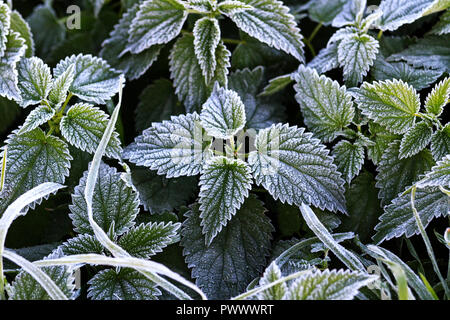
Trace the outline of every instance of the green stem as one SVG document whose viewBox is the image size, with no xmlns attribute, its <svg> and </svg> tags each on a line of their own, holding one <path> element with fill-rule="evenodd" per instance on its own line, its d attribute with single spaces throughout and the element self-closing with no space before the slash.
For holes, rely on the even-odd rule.
<svg viewBox="0 0 450 320">
<path fill-rule="evenodd" d="M 6 176 L 6 172 L 7 154 L 7 144 L 4 149 L 4 153 L 2 161 L 1 173 L 0 182 L 0 192 L 3 190 Z"/>
<path fill-rule="evenodd" d="M 443 286 L 447 298 L 450 298 L 450 292 L 446 282 L 443 277 L 439 269 L 434 253 L 431 243 L 427 235 L 417 210 L 415 206 L 415 200 L 416 186 L 413 186 L 411 192 L 411 205 L 415 220 L 425 244 L 427 251 L 432 263 L 434 270 Z"/>
<path fill-rule="evenodd" d="M 311 43 L 310 43 L 308 39 L 304 38 L 303 37 L 303 41 L 305 44 L 309 49 L 313 57 L 317 56 L 316 55 L 315 49 L 314 48 Z"/>
<path fill-rule="evenodd" d="M 236 39 L 226 38 L 222 38 L 221 40 L 226 44 L 235 44 L 233 45 L 245 44 L 245 41 Z"/>
<path fill-rule="evenodd" d="M 63 105 L 59 111 L 58 114 L 62 116 L 63 115 L 66 108 L 70 100 L 73 96 L 73 95 L 70 91 Z"/>
<path fill-rule="evenodd" d="M 321 23 L 319 23 L 314 29 L 310 36 L 309 35 L 308 41 L 311 43 L 315 37 L 318 32 L 321 28 L 323 24 Z"/>
<path fill-rule="evenodd" d="M 380 30 L 377 36 L 378 41 L 380 38 L 381 40 L 381 38 L 383 34 L 383 30 Z"/>
</svg>

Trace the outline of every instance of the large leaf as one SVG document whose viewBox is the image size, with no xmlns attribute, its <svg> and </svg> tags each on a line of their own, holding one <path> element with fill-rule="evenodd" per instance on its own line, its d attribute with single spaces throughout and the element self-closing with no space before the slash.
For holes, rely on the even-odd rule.
<svg viewBox="0 0 450 320">
<path fill-rule="evenodd" d="M 186 214 L 187 218 L 183 224 L 181 244 L 184 248 L 183 253 L 186 257 L 186 262 L 192 270 L 192 277 L 196 279 L 196 283 L 210 299 L 227 299 L 244 291 L 247 285 L 263 270 L 269 251 L 271 236 L 273 229 L 269 219 L 264 214 L 265 210 L 260 201 L 255 196 L 250 195 L 241 208 L 231 220 L 226 227 L 213 241 L 208 247 L 205 243 L 205 239 L 202 233 L 199 205 L 193 205 L 190 211 Z"/>
<path fill-rule="evenodd" d="M 98 225 L 106 232 L 113 231 L 115 235 L 120 235 L 128 231 L 135 223 L 135 218 L 138 212 L 139 203 L 137 194 L 122 180 L 116 169 L 102 163 L 95 188 L 92 203 L 93 216 Z M 85 187 L 86 189 L 87 172 L 85 172 L 74 192 L 72 196 L 72 205 L 69 206 L 71 212 L 70 217 L 77 232 L 81 233 L 94 234 L 89 222 L 88 218 L 86 201 L 84 197 Z"/>
<path fill-rule="evenodd" d="M 338 82 L 324 76 L 319 76 L 316 70 L 302 66 L 300 66 L 298 72 L 294 74 L 294 78 L 297 83 L 294 87 L 297 93 L 296 100 L 300 105 L 304 120 L 309 129 L 315 133 L 317 137 L 327 142 L 334 140 L 344 128 L 350 124 L 354 116 L 354 109 L 351 96 L 346 91 L 345 87 L 340 87 Z"/>
<path fill-rule="evenodd" d="M 154 45 L 168 43 L 180 33 L 188 14 L 185 8 L 185 4 L 178 0 L 148 0 L 141 3 L 139 9 L 135 18 L 133 19 L 129 33 L 129 43 L 128 47 L 132 53 L 137 54 Z"/>
<path fill-rule="evenodd" d="M 209 246 L 215 237 L 235 214 L 249 194 L 249 189 L 251 189 L 252 179 L 250 168 L 246 163 L 238 159 L 231 159 L 224 157 L 214 157 L 205 164 L 200 179 L 200 216 L 206 243 Z"/>
<path fill-rule="evenodd" d="M 10 32 L 7 36 L 6 48 L 3 56 L 0 56 L 0 74 L 2 75 L 0 78 L 0 96 L 11 100 L 20 101 L 21 99 L 20 92 L 18 86 L 18 73 L 16 67 L 18 62 L 25 53 L 26 48 L 24 44 L 24 40 L 20 37 L 18 33 Z"/>
<path fill-rule="evenodd" d="M 242 0 L 242 2 L 253 7 L 253 9 L 233 13 L 229 14 L 230 18 L 235 22 L 240 29 L 264 43 L 277 49 L 280 49 L 292 55 L 303 63 L 304 59 L 302 36 L 297 26 L 294 18 L 289 12 L 289 8 L 284 6 L 282 2 L 275 0 Z"/>
<path fill-rule="evenodd" d="M 416 116 L 414 115 L 419 112 L 420 106 L 420 98 L 414 88 L 400 80 L 392 80 L 369 83 L 365 82 L 356 93 L 356 101 L 363 114 L 378 123 L 384 126 L 390 131 L 394 133 L 403 133 L 414 126 Z"/>
<path fill-rule="evenodd" d="M 31 58 L 26 58 L 21 60 L 18 66 L 18 70 L 19 88 L 21 92 L 22 101 L 20 103 L 22 107 L 39 103 L 46 98 L 49 93 L 53 83 L 52 75 L 50 68 L 39 58 L 33 57 Z"/>
<path fill-rule="evenodd" d="M 350 183 L 353 178 L 357 175 L 361 169 L 364 162 L 364 149 L 361 145 L 355 144 L 344 140 L 336 144 L 333 149 L 333 153 L 338 170 L 340 171 L 347 182 Z"/>
<path fill-rule="evenodd" d="M 264 186 L 275 199 L 299 206 L 303 203 L 311 204 L 322 209 L 345 212 L 345 202 L 343 194 L 343 181 L 325 147 L 309 133 L 305 133 L 304 128 L 290 127 L 286 125 L 277 124 L 262 130 L 258 133 L 255 143 L 256 151 L 250 152 L 249 161 L 257 184 Z"/>
<path fill-rule="evenodd" d="M 69 91 L 81 99 L 85 101 L 101 104 L 105 104 L 108 100 L 118 92 L 122 79 L 120 73 L 109 66 L 106 61 L 100 58 L 94 57 L 90 55 L 84 55 L 80 54 L 76 56 L 73 55 L 59 62 L 54 71 L 54 76 L 58 77 L 62 74 L 73 64 L 75 65 L 74 75 L 74 79 L 70 87 Z"/>
<path fill-rule="evenodd" d="M 136 141 L 125 149 L 123 156 L 131 162 L 155 170 L 161 175 L 165 175 L 169 178 L 183 176 L 193 176 L 199 174 L 204 161 L 210 157 L 209 148 L 211 138 L 203 135 L 203 130 L 200 124 L 200 118 L 198 114 L 194 113 L 170 118 L 172 121 L 164 121 L 160 123 L 155 123 L 134 140 Z"/>
</svg>

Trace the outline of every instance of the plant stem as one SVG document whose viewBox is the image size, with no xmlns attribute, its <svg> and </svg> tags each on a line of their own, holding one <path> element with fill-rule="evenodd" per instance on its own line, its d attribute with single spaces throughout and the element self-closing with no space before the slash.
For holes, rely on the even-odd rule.
<svg viewBox="0 0 450 320">
<path fill-rule="evenodd" d="M 0 300 L 6 300 L 5 294 L 4 291 L 4 281 L 3 262 L 3 246 L 4 245 L 0 244 Z M 0 239 L 2 239 L 4 230 L 2 229 L 0 229 Z"/>
<path fill-rule="evenodd" d="M 58 113 L 58 114 L 63 115 L 64 112 L 70 100 L 73 96 L 73 95 L 70 91 L 63 105 Z"/>
<path fill-rule="evenodd" d="M 245 44 L 245 41 L 236 39 L 226 38 L 222 38 L 222 41 L 227 44 L 235 44 L 233 45 Z"/>
<path fill-rule="evenodd" d="M 381 40 L 382 34 L 383 36 L 383 31 L 381 30 L 380 30 L 377 36 L 378 41 L 380 38 Z"/>
<path fill-rule="evenodd" d="M 7 154 L 7 146 L 6 144 L 4 151 L 4 155 L 3 155 L 1 171 L 0 184 L 0 192 L 3 190 L 6 176 L 6 172 Z"/>
<path fill-rule="evenodd" d="M 315 49 L 314 48 L 311 43 L 310 43 L 308 39 L 304 38 L 303 37 L 303 41 L 305 44 L 309 49 L 313 57 L 317 56 L 316 55 Z"/>
<path fill-rule="evenodd" d="M 432 263 L 434 270 L 442 284 L 447 298 L 450 298 L 450 292 L 448 286 L 441 273 L 438 266 L 431 243 L 427 235 L 424 227 L 414 203 L 415 201 L 416 186 L 413 186 L 411 192 L 411 205 L 415 220 L 425 244 L 427 251 Z"/>
<path fill-rule="evenodd" d="M 321 28 L 323 24 L 322 23 L 318 23 L 320 24 L 317 24 L 310 36 L 309 35 L 308 41 L 311 43 L 315 37 L 318 32 Z"/>
</svg>

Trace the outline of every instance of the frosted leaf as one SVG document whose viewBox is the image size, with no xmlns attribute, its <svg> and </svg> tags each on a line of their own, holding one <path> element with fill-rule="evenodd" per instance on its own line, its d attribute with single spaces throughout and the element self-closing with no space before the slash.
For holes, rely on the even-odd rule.
<svg viewBox="0 0 450 320">
<path fill-rule="evenodd" d="M 53 107 L 58 108 L 61 106 L 66 99 L 68 94 L 68 91 L 74 79 L 74 73 L 75 69 L 74 65 L 71 65 L 57 78 L 55 80 L 52 87 L 48 97 L 49 102 L 51 103 Z"/>
<path fill-rule="evenodd" d="M 238 26 L 242 30 L 262 42 L 267 44 L 272 47 L 282 50 L 292 55 L 302 63 L 304 59 L 302 36 L 299 29 L 296 24 L 295 19 L 289 12 L 289 8 L 284 6 L 282 2 L 275 0 L 242 0 L 242 2 L 253 7 L 253 9 L 231 13 L 229 16 Z"/>
<path fill-rule="evenodd" d="M 69 91 L 84 101 L 100 104 L 104 104 L 119 91 L 119 87 L 122 80 L 121 74 L 117 71 L 111 68 L 103 59 L 95 57 L 91 55 L 84 55 L 80 54 L 78 56 L 73 55 L 59 62 L 54 71 L 54 76 L 57 77 L 61 76 L 67 69 L 74 65 L 75 71 L 74 79 L 69 89 Z"/>
<path fill-rule="evenodd" d="M 332 27 L 340 28 L 344 26 L 351 25 L 359 21 L 360 22 L 363 16 L 365 9 L 367 0 L 348 0 L 344 5 L 339 13 L 335 17 L 332 22 Z"/>
<path fill-rule="evenodd" d="M 401 138 L 401 136 L 394 134 L 390 132 L 384 127 L 373 122 L 369 122 L 370 140 L 376 144 L 372 145 L 373 146 L 367 145 L 368 158 L 376 165 L 378 164 L 382 156 L 389 145 L 393 141 Z"/>
<path fill-rule="evenodd" d="M 25 39 L 25 44 L 27 47 L 25 56 L 30 57 L 34 56 L 35 47 L 34 42 L 33 35 L 31 31 L 30 27 L 27 22 L 18 11 L 15 10 L 11 12 L 10 17 L 11 22 L 10 29 L 12 31 L 19 33 L 21 38 Z"/>
<path fill-rule="evenodd" d="M 221 33 L 218 21 L 214 18 L 204 17 L 204 18 L 197 20 L 193 31 L 194 37 L 194 47 L 197 59 L 203 74 L 206 80 L 208 84 L 214 76 L 217 64 L 216 57 L 215 57 L 218 44 L 219 46 Z"/>
<path fill-rule="evenodd" d="M 235 214 L 249 194 L 249 190 L 251 189 L 252 179 L 250 168 L 246 163 L 238 159 L 231 159 L 224 157 L 214 157 L 205 164 L 200 179 L 200 187 L 199 200 L 201 212 L 200 217 L 202 219 L 201 226 L 203 227 L 202 231 L 205 236 L 206 245 L 210 245 L 215 237 Z"/>
<path fill-rule="evenodd" d="M 228 139 L 232 137 L 243 128 L 246 122 L 245 106 L 237 93 L 231 90 L 225 89 L 216 85 L 210 97 L 203 106 L 200 116 L 202 126 L 207 132 L 211 136 L 222 139 Z"/>
<path fill-rule="evenodd" d="M 321 74 L 333 69 L 337 68 L 339 66 L 338 55 L 338 42 L 334 42 L 329 44 L 324 48 L 320 50 L 316 57 L 313 58 L 306 66 L 310 68 L 316 69 L 319 74 Z"/>
<path fill-rule="evenodd" d="M 335 162 L 339 171 L 343 174 L 343 176 L 349 184 L 353 178 L 358 175 L 361 169 L 364 162 L 364 148 L 359 145 L 350 143 L 350 142 L 344 140 L 337 143 L 333 149 L 333 154 L 335 158 Z"/>
<path fill-rule="evenodd" d="M 449 34 L 450 32 L 450 9 L 447 9 L 446 12 L 441 15 L 440 18 L 439 22 L 434 26 L 430 33 L 438 35 Z"/>
<path fill-rule="evenodd" d="M 109 118 L 107 114 L 98 108 L 89 104 L 79 103 L 72 106 L 67 113 L 61 120 L 60 125 L 61 134 L 68 142 L 81 150 L 90 153 L 94 153 L 98 146 L 107 126 Z M 121 144 L 118 133 L 114 131 L 110 141 L 105 152 L 106 156 L 114 158 L 119 158 L 122 151 Z"/>
<path fill-rule="evenodd" d="M 333 81 L 329 78 L 324 76 L 319 76 L 317 72 L 313 69 L 302 66 L 300 66 L 299 70 L 292 76 L 297 83 L 293 86 L 296 91 L 296 99 L 301 108 L 305 123 L 311 131 L 315 133 L 317 137 L 326 142 L 330 142 L 336 138 L 341 130 L 349 125 L 353 119 L 354 115 L 354 109 L 351 96 L 347 93 L 345 87 L 341 87 L 337 81 Z"/>
<path fill-rule="evenodd" d="M 265 290 L 258 294 L 258 300 L 282 300 L 288 290 L 288 288 L 285 282 L 275 285 L 270 288 Z M 267 267 L 262 278 L 261 278 L 259 282 L 259 286 L 263 286 L 269 284 L 282 278 L 281 270 L 277 265 L 275 261 Z"/>
<path fill-rule="evenodd" d="M 421 188 L 427 186 L 441 186 L 447 188 L 450 186 L 450 154 L 447 154 L 442 160 L 438 161 L 436 165 L 432 167 L 431 171 L 427 173 L 423 179 L 416 185 Z"/>
<path fill-rule="evenodd" d="M 5 50 L 3 56 L 0 56 L 0 74 L 2 75 L 0 78 L 0 96 L 12 100 L 19 101 L 21 100 L 20 93 L 18 86 L 18 73 L 16 68 L 18 62 L 25 53 L 26 47 L 23 40 L 18 33 L 14 32 L 10 32 L 6 37 L 7 41 Z"/>
<path fill-rule="evenodd" d="M 433 131 L 432 127 L 426 122 L 423 121 L 416 124 L 415 126 L 405 133 L 401 141 L 399 153 L 399 159 L 407 158 L 412 156 L 423 150 L 427 146 L 431 140 L 432 135 Z"/>
<path fill-rule="evenodd" d="M 40 126 L 46 123 L 51 119 L 52 119 L 55 114 L 55 110 L 47 106 L 43 105 L 41 105 L 36 108 L 30 112 L 21 128 L 20 129 L 18 133 L 19 134 L 23 134 L 23 133 L 31 131 Z"/>
<path fill-rule="evenodd" d="M 173 116 L 170 121 L 164 121 L 160 123 L 155 123 L 134 140 L 136 141 L 124 150 L 123 157 L 138 165 L 147 167 L 152 170 L 157 170 L 158 174 L 165 175 L 169 178 L 183 176 L 193 176 L 199 174 L 203 165 L 204 161 L 210 157 L 209 148 L 211 142 L 211 138 L 203 135 L 203 130 L 200 124 L 200 118 L 197 113 L 187 114 L 188 115 Z"/>
<path fill-rule="evenodd" d="M 450 96 L 450 77 L 448 77 L 443 80 L 437 85 L 433 89 L 429 94 L 425 102 L 426 111 L 433 114 L 437 116 L 441 115 L 444 109 L 445 105 L 449 102 Z"/>
<path fill-rule="evenodd" d="M 343 194 L 343 186 L 344 182 L 337 170 L 329 153 L 318 139 L 313 138 L 311 133 L 305 133 L 305 128 L 290 127 L 286 125 L 278 124 L 259 131 L 255 143 L 256 151 L 251 152 L 248 160 L 252 168 L 254 177 L 258 185 L 263 185 L 275 199 L 299 206 L 303 203 L 311 204 L 322 209 L 345 212 L 345 202 Z"/>
<path fill-rule="evenodd" d="M 206 14 L 214 12 L 217 8 L 217 0 L 188 0 L 186 4 L 186 8 L 200 12 Z"/>
<path fill-rule="evenodd" d="M 437 161 L 442 159 L 445 155 L 450 154 L 450 124 L 446 124 L 443 128 L 436 131 L 433 135 L 431 139 L 431 152 L 435 161 Z"/>
<path fill-rule="evenodd" d="M 220 2 L 218 5 L 218 10 L 223 14 L 227 15 L 231 15 L 242 12 L 248 10 L 253 9 L 253 7 L 245 2 L 233 0 L 227 0 Z"/>
<path fill-rule="evenodd" d="M 26 58 L 21 60 L 18 65 L 18 74 L 19 84 L 18 84 L 21 94 L 22 99 L 20 105 L 23 107 L 40 103 L 40 101 L 46 99 L 52 87 L 53 81 L 50 68 L 38 57 L 34 57 L 30 58 Z"/>
<path fill-rule="evenodd" d="M 133 20 L 129 32 L 129 42 L 128 47 L 132 53 L 137 54 L 154 45 L 168 43 L 180 33 L 183 25 L 186 20 L 188 14 L 186 10 L 184 2 L 177 0 L 148 0 L 141 3 L 136 16 Z"/>
<path fill-rule="evenodd" d="M 6 49 L 7 37 L 10 27 L 10 10 L 8 5 L 2 2 L 1 4 L 0 2 L 0 56 L 1 58 L 4 54 Z"/>
<path fill-rule="evenodd" d="M 394 133 L 403 133 L 415 125 L 415 114 L 419 112 L 420 106 L 420 98 L 415 89 L 403 81 L 394 79 L 394 80 L 381 81 L 370 84 L 366 82 L 355 93 L 356 97 L 356 101 L 363 114 L 381 125 L 385 126 L 390 131 Z"/>
<path fill-rule="evenodd" d="M 79 234 L 79 235 L 64 242 L 60 247 L 65 255 L 82 254 L 104 254 L 104 247 L 97 239 L 94 235 L 86 234 Z"/>
<path fill-rule="evenodd" d="M 346 270 L 331 270 L 325 269 L 324 271 L 316 270 L 308 272 L 301 276 L 290 286 L 289 290 L 284 299 L 291 300 L 351 300 L 359 293 L 359 289 L 375 281 L 379 277 L 356 271 Z"/>
</svg>

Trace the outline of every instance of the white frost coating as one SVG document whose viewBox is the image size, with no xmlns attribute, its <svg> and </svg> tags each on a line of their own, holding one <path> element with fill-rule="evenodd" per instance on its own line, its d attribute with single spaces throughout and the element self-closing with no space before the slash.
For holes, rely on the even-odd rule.
<svg viewBox="0 0 450 320">
<path fill-rule="evenodd" d="M 428 186 L 440 186 L 446 188 L 450 187 L 450 154 L 448 154 L 431 169 L 431 171 L 426 174 L 424 179 L 423 179 L 417 183 L 417 187 L 422 188 Z"/>
<path fill-rule="evenodd" d="M 257 295 L 259 300 L 282 300 L 288 290 L 288 288 L 285 282 L 283 282 L 261 292 Z M 260 287 L 267 285 L 282 278 L 282 274 L 280 269 L 274 260 L 266 269 L 262 277 L 259 282 Z"/>
<path fill-rule="evenodd" d="M 364 148 L 360 145 L 353 144 L 345 140 L 343 140 L 336 144 L 333 150 L 333 154 L 335 157 L 335 162 L 339 171 L 343 174 L 343 176 L 348 183 L 352 182 L 351 181 L 360 171 L 364 162 Z"/>
<path fill-rule="evenodd" d="M 0 96 L 5 97 L 10 100 L 14 100 L 20 102 L 21 98 L 20 95 L 20 91 L 18 87 L 18 73 L 16 67 L 18 62 L 25 53 L 26 49 L 25 42 L 18 33 L 14 32 L 10 32 L 7 36 L 6 48 L 4 52 L 3 56 L 0 57 L 0 74 L 2 75 L 0 78 Z"/>
<path fill-rule="evenodd" d="M 216 57 L 217 46 L 219 45 L 221 35 L 218 21 L 214 18 L 204 17 L 204 18 L 197 20 L 193 31 L 194 37 L 194 47 L 197 59 L 207 83 L 209 83 L 214 76 L 217 64 Z"/>
<path fill-rule="evenodd" d="M 364 13 L 366 5 L 367 0 L 351 0 L 346 2 L 342 9 L 342 11 L 333 19 L 332 24 L 333 27 L 340 28 L 347 25 L 351 25 L 356 22 L 358 24 L 360 23 Z"/>
<path fill-rule="evenodd" d="M 230 18 L 236 23 L 238 27 L 251 36 L 256 38 L 260 41 L 267 44 L 272 47 L 282 50 L 292 55 L 301 62 L 304 62 L 304 57 L 302 37 L 299 29 L 296 24 L 294 16 L 289 13 L 289 8 L 284 6 L 282 2 L 275 0 L 243 0 L 242 2 L 253 7 L 253 9 L 243 11 L 229 14 Z"/>
<path fill-rule="evenodd" d="M 248 10 L 253 9 L 253 7 L 252 6 L 240 1 L 230 0 L 225 0 L 227 1 L 223 1 L 218 4 L 218 8 L 221 13 L 227 15 L 231 15 L 242 12 Z"/>
<path fill-rule="evenodd" d="M 53 107 L 59 108 L 66 99 L 69 89 L 74 79 L 75 73 L 75 65 L 71 65 L 53 82 L 53 86 L 49 94 L 48 98 Z"/>
<path fill-rule="evenodd" d="M 38 57 L 34 57 L 30 58 L 25 58 L 20 61 L 18 65 L 18 77 L 19 81 L 18 85 L 21 92 L 22 101 L 20 103 L 21 107 L 26 107 L 29 105 L 37 104 L 42 100 L 46 99 L 53 85 L 53 81 L 50 68 Z"/>
<path fill-rule="evenodd" d="M 159 44 L 164 44 L 175 38 L 181 31 L 183 25 L 186 20 L 188 13 L 183 2 L 176 0 L 149 0 L 143 2 L 140 6 L 136 17 L 133 19 L 129 33 L 129 43 L 128 47 L 132 53 L 137 54 L 154 45 Z"/>
<path fill-rule="evenodd" d="M 215 237 L 235 214 L 249 194 L 249 190 L 251 189 L 252 179 L 250 168 L 246 163 L 238 159 L 231 159 L 223 157 L 214 157 L 205 164 L 200 179 L 200 216 L 202 220 L 201 224 L 205 238 L 206 245 L 209 245 Z"/>
<path fill-rule="evenodd" d="M 424 149 L 428 145 L 431 140 L 433 132 L 432 126 L 428 125 L 428 123 L 424 121 L 418 123 L 403 135 L 400 146 L 399 155 L 399 159 L 407 158 L 412 156 L 418 153 Z"/>
<path fill-rule="evenodd" d="M 202 126 L 211 136 L 223 139 L 229 139 L 241 130 L 245 126 L 246 120 L 246 116 L 245 107 L 241 99 L 237 93 L 220 87 L 216 84 L 210 97 L 203 106 L 200 116 Z"/>
<path fill-rule="evenodd" d="M 435 114 L 437 116 L 441 115 L 443 111 L 445 106 L 450 99 L 450 77 L 447 77 L 434 87 L 432 91 L 428 95 L 425 102 L 425 105 L 427 112 Z"/>
<path fill-rule="evenodd" d="M 20 134 L 31 131 L 40 126 L 46 123 L 51 119 L 52 119 L 55 114 L 55 110 L 47 106 L 43 105 L 41 105 L 36 108 L 30 112 L 30 113 L 27 117 L 23 125 L 19 130 L 18 134 Z"/>
<path fill-rule="evenodd" d="M 209 136 L 204 137 L 200 123 L 200 116 L 196 113 L 186 115 L 172 116 L 170 121 L 164 121 L 160 123 L 155 123 L 134 140 L 136 141 L 125 149 L 123 156 L 131 162 L 155 170 L 161 175 L 165 175 L 169 178 L 183 176 L 193 176 L 199 174 L 203 165 L 204 161 L 210 157 L 209 146 L 211 139 Z"/>
<path fill-rule="evenodd" d="M 343 186 L 344 182 L 333 161 L 325 147 L 318 139 L 313 138 L 311 133 L 305 133 L 305 128 L 290 127 L 285 124 L 276 124 L 266 129 L 260 130 L 255 142 L 256 151 L 251 152 L 248 160 L 258 185 L 263 185 L 275 199 L 300 206 L 304 203 L 311 204 L 320 208 L 336 211 L 346 212 Z"/>
<path fill-rule="evenodd" d="M 3 56 L 6 49 L 7 37 L 10 27 L 10 10 L 8 5 L 2 2 L 1 4 L 0 2 L 0 57 L 2 57 Z"/>
<path fill-rule="evenodd" d="M 217 0 L 188 0 L 188 1 L 185 5 L 187 9 L 193 10 L 206 14 L 211 13 L 217 9 Z"/>
</svg>

